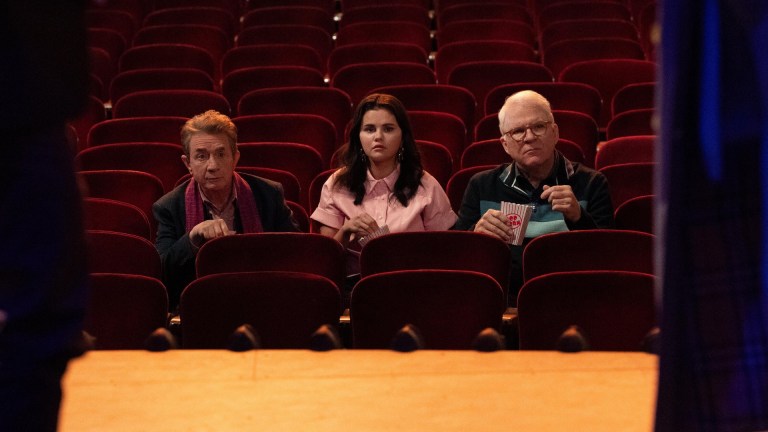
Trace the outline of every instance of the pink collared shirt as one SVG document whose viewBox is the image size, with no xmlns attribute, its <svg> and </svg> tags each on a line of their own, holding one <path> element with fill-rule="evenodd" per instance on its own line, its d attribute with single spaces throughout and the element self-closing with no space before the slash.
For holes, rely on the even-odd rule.
<svg viewBox="0 0 768 432">
<path fill-rule="evenodd" d="M 346 187 L 335 187 L 336 179 L 340 171 L 336 171 L 323 185 L 319 204 L 310 218 L 333 229 L 340 229 L 345 221 L 364 213 L 374 218 L 379 226 L 387 225 L 390 232 L 425 231 L 446 230 L 451 228 L 457 219 L 446 194 L 435 178 L 425 171 L 421 181 L 421 185 L 406 207 L 391 195 L 400 172 L 399 167 L 387 177 L 376 181 L 368 171 L 365 186 L 366 192 L 360 205 L 354 205 L 354 196 Z"/>
</svg>

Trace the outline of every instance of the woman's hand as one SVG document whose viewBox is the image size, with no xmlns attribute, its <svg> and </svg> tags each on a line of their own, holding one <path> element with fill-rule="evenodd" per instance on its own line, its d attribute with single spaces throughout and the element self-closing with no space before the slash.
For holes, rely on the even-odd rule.
<svg viewBox="0 0 768 432">
<path fill-rule="evenodd" d="M 362 213 L 346 221 L 339 231 L 342 238 L 339 240 L 344 244 L 346 244 L 353 239 L 358 239 L 366 236 L 376 231 L 379 227 L 376 221 L 371 216 L 366 213 Z"/>
<path fill-rule="evenodd" d="M 319 226 L 319 233 L 326 236 L 334 238 L 346 247 L 353 238 L 358 239 L 366 236 L 376 231 L 379 227 L 375 220 L 365 212 L 355 217 L 346 221 L 339 230 L 325 225 Z"/>
</svg>

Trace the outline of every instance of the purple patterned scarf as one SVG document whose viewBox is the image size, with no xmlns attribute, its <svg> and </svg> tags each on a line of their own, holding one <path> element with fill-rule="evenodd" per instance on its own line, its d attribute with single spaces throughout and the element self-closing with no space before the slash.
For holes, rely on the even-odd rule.
<svg viewBox="0 0 768 432">
<path fill-rule="evenodd" d="M 258 233 L 263 231 L 258 208 L 250 187 L 246 181 L 236 173 L 233 173 L 234 179 L 234 186 L 237 192 L 237 205 L 244 233 Z M 204 220 L 204 211 L 202 199 L 195 182 L 194 177 L 189 182 L 185 192 L 186 226 L 186 231 L 190 232 L 193 227 Z"/>
</svg>

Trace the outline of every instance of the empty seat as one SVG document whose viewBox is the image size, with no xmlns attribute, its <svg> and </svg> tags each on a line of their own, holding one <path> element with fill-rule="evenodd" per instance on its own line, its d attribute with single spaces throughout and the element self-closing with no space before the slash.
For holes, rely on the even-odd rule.
<svg viewBox="0 0 768 432">
<path fill-rule="evenodd" d="M 619 19 L 570 19 L 563 21 L 557 21 L 542 29 L 540 38 L 541 42 L 541 48 L 545 50 L 554 43 L 565 40 L 589 38 L 622 38 L 637 41 L 639 41 L 638 32 L 635 26 L 631 21 Z"/>
<path fill-rule="evenodd" d="M 197 46 L 184 44 L 158 43 L 131 47 L 124 52 L 119 61 L 119 68 L 121 72 L 140 69 L 180 68 L 201 70 L 214 79 L 217 67 L 214 60 L 206 50 Z"/>
<path fill-rule="evenodd" d="M 645 60 L 645 54 L 640 44 L 636 40 L 620 38 L 604 38 L 590 38 L 566 40 L 553 43 L 544 49 L 542 56 L 543 64 L 548 67 L 554 76 L 559 76 L 560 72 L 570 65 L 583 61 L 599 59 L 628 59 Z"/>
<path fill-rule="evenodd" d="M 656 64 L 650 61 L 626 59 L 592 60 L 580 62 L 572 65 L 563 70 L 559 76 L 558 81 L 567 82 L 579 82 L 590 85 L 598 90 L 602 97 L 603 105 L 598 126 L 604 129 L 611 117 L 610 102 L 617 91 L 628 84 L 640 82 L 650 82 L 656 80 Z"/>
<path fill-rule="evenodd" d="M 327 119 L 318 115 L 310 114 L 262 114 L 236 117 L 232 120 L 238 128 L 238 141 L 245 143 L 272 142 L 284 142 L 304 144 L 316 149 L 321 156 L 325 167 L 330 165 L 331 156 L 336 149 L 336 130 L 334 125 Z"/>
<path fill-rule="evenodd" d="M 87 240 L 88 272 L 93 273 L 116 273 L 141 275 L 160 279 L 161 266 L 160 258 L 153 244 L 146 238 L 125 233 L 109 231 L 89 230 L 87 234 Z"/>
<path fill-rule="evenodd" d="M 88 78 L 88 95 L 93 96 L 102 101 L 107 101 L 109 98 L 108 91 L 105 87 L 100 77 L 93 73 L 89 71 Z"/>
<path fill-rule="evenodd" d="M 386 5 L 396 7 L 400 5 L 417 6 L 427 10 L 431 7 L 431 0 L 341 0 L 340 3 L 342 12 L 359 7 L 378 6 Z"/>
<path fill-rule="evenodd" d="M 278 88 L 255 90 L 247 93 L 241 97 L 237 112 L 239 116 L 262 114 L 311 114 L 321 116 L 332 122 L 336 129 L 336 145 L 340 146 L 345 140 L 344 134 L 346 126 L 352 117 L 353 106 L 350 98 L 346 93 L 336 88 L 318 87 L 282 87 Z"/>
<path fill-rule="evenodd" d="M 309 216 L 306 209 L 302 205 L 295 201 L 286 200 L 286 204 L 293 213 L 293 216 L 297 223 L 299 227 L 300 232 L 305 233 L 310 232 L 310 227 Z"/>
<path fill-rule="evenodd" d="M 247 9 L 255 9 L 275 7 L 292 6 L 319 7 L 331 14 L 334 13 L 336 4 L 335 0 L 260 0 L 258 1 L 250 2 L 246 5 Z"/>
<path fill-rule="evenodd" d="M 524 280 L 528 281 L 536 277 L 550 273 L 586 270 L 621 270 L 653 274 L 653 250 L 654 236 L 647 233 L 632 231 L 609 229 L 594 229 L 552 233 L 533 238 L 526 246 L 523 252 L 523 266 Z"/>
<path fill-rule="evenodd" d="M 108 144 L 85 149 L 77 154 L 75 160 L 76 166 L 85 171 L 102 170 L 131 170 L 147 172 L 156 176 L 163 184 L 165 192 L 172 190 L 180 177 L 186 174 L 188 170 L 181 159 L 183 152 L 182 147 L 174 144 L 158 143 L 120 143 L 116 144 Z"/>
<path fill-rule="evenodd" d="M 528 8 L 520 4 L 508 2 L 496 1 L 498 2 L 473 2 L 457 4 L 447 7 L 441 9 L 437 16 L 437 20 L 438 28 L 443 28 L 450 24 L 458 21 L 462 21 L 484 19 L 501 19 L 513 22 L 522 22 L 528 25 L 533 25 L 533 21 Z"/>
<path fill-rule="evenodd" d="M 414 138 L 418 140 L 430 141 L 443 145 L 450 153 L 453 160 L 459 160 L 466 143 L 466 129 L 461 119 L 451 114 L 442 112 L 426 111 L 410 111 L 408 114 L 413 131 Z"/>
<path fill-rule="evenodd" d="M 645 195 L 629 199 L 620 205 L 616 209 L 614 213 L 615 228 L 645 232 L 652 234 L 654 233 L 654 205 L 655 195 Z"/>
<path fill-rule="evenodd" d="M 197 277 L 220 273 L 255 271 L 293 271 L 313 274 L 325 277 L 339 288 L 343 286 L 345 275 L 345 258 L 343 246 L 334 239 L 317 234 L 301 233 L 260 233 L 220 237 L 207 242 L 199 249 L 196 264 Z"/>
<path fill-rule="evenodd" d="M 452 6 L 456 5 L 473 4 L 479 4 L 488 3 L 488 0 L 435 0 L 434 2 L 435 12 L 439 14 L 445 9 Z M 516 4 L 520 5 L 527 6 L 528 2 L 527 0 L 496 0 L 492 3 L 507 3 Z"/>
<path fill-rule="evenodd" d="M 438 84 L 448 84 L 449 75 L 457 66 L 465 63 L 481 61 L 514 61 L 537 62 L 538 58 L 530 45 L 516 42 L 492 40 L 494 41 L 474 41 L 456 42 L 440 46 L 435 56 L 435 68 Z M 482 99 L 477 101 L 482 104 Z M 548 80 L 552 80 L 551 75 Z"/>
<path fill-rule="evenodd" d="M 241 2 L 238 0 L 153 0 L 154 9 L 157 10 L 172 8 L 187 7 L 213 7 L 229 11 L 234 16 L 239 16 L 241 11 Z"/>
<path fill-rule="evenodd" d="M 487 328 L 500 329 L 504 302 L 501 289 L 498 283 L 488 275 L 476 272 L 455 270 L 408 270 L 379 273 L 361 279 L 354 288 L 351 295 L 350 314 L 354 348 L 384 349 L 389 347 L 396 332 L 408 323 L 420 330 L 426 349 L 470 349 L 473 341 L 479 332 Z"/>
<path fill-rule="evenodd" d="M 589 167 L 593 167 L 599 136 L 597 124 L 591 116 L 578 112 L 554 109 L 552 111 L 559 130 L 559 136 L 575 143 L 581 148 L 584 155 L 584 163 Z"/>
<path fill-rule="evenodd" d="M 640 40 L 646 52 L 646 57 L 654 62 L 656 58 L 656 42 L 659 38 L 657 36 L 660 31 L 657 21 L 657 17 L 658 1 L 649 1 L 640 11 L 636 20 L 640 36 Z"/>
<path fill-rule="evenodd" d="M 173 25 L 159 25 L 145 26 L 138 30 L 134 37 L 133 45 L 137 46 L 161 43 L 172 43 L 193 45 L 204 49 L 211 55 L 216 65 L 223 55 L 231 45 L 232 43 L 225 31 L 217 27 L 208 25 L 184 24 L 175 24 Z"/>
<path fill-rule="evenodd" d="M 87 42 L 88 46 L 103 49 L 108 52 L 113 63 L 116 67 L 119 58 L 126 48 L 127 43 L 123 36 L 116 30 L 100 28 L 89 28 L 87 31 Z"/>
<path fill-rule="evenodd" d="M 416 24 L 429 29 L 431 22 L 428 10 L 421 5 L 399 4 L 379 4 L 381 5 L 360 6 L 345 8 L 339 22 L 340 29 L 350 25 L 361 24 L 372 26 L 390 25 L 397 28 L 398 24 L 390 22 L 406 22 Z"/>
<path fill-rule="evenodd" d="M 155 329 L 167 326 L 168 300 L 165 288 L 158 279 L 146 276 L 111 273 L 90 274 L 88 303 L 84 319 L 83 329 L 95 338 L 94 349 L 143 349 L 145 341 Z"/>
<path fill-rule="evenodd" d="M 228 101 L 219 93 L 202 90 L 147 90 L 128 94 L 119 99 L 113 106 L 112 117 L 116 119 L 138 117 L 176 116 L 181 117 L 191 117 L 212 109 L 229 116 L 232 114 Z"/>
<path fill-rule="evenodd" d="M 611 165 L 640 162 L 655 162 L 655 146 L 656 136 L 652 135 L 643 135 L 641 136 L 631 136 L 621 137 L 609 140 L 602 144 L 596 155 L 595 162 L 595 169 L 599 169 Z"/>
<path fill-rule="evenodd" d="M 94 96 L 89 96 L 85 108 L 78 117 L 69 121 L 69 124 L 73 126 L 77 132 L 78 146 L 78 150 L 85 148 L 87 144 L 89 131 L 94 125 L 103 121 L 107 118 L 107 114 L 106 109 L 102 101 L 98 98 Z"/>
<path fill-rule="evenodd" d="M 604 2 L 625 3 L 624 0 L 534 0 L 531 5 L 536 15 L 537 15 L 546 7 L 555 4 L 575 2 L 578 2 L 585 6 L 585 7 L 590 5 L 594 2 Z M 630 4 L 633 0 L 630 0 Z"/>
<path fill-rule="evenodd" d="M 163 142 L 180 144 L 180 130 L 188 119 L 184 117 L 172 117 L 162 116 L 160 117 L 150 117 L 115 119 L 102 121 L 92 126 L 88 136 L 88 147 L 92 147 L 107 144 L 138 142 Z"/>
<path fill-rule="evenodd" d="M 625 163 L 601 167 L 599 171 L 605 175 L 608 181 L 611 199 L 614 209 L 619 207 L 623 203 L 629 199 L 638 196 L 654 194 L 654 175 L 655 163 Z"/>
<path fill-rule="evenodd" d="M 279 44 L 265 44 L 261 45 L 251 45 L 234 47 L 225 54 L 222 60 L 222 77 L 236 70 L 254 67 L 277 66 L 296 66 L 314 69 L 322 73 L 326 69 L 320 56 L 313 48 L 303 45 Z"/>
<path fill-rule="evenodd" d="M 163 185 L 157 177 L 149 173 L 138 171 L 114 170 L 101 170 L 97 171 L 80 171 L 76 173 L 85 197 L 104 198 L 129 203 L 139 208 L 149 220 L 154 233 L 155 224 L 152 211 L 152 205 L 164 194 Z"/>
<path fill-rule="evenodd" d="M 613 117 L 623 112 L 636 109 L 649 109 L 655 107 L 655 100 L 656 82 L 648 82 L 646 83 L 638 83 L 630 84 L 616 91 L 611 102 L 611 112 Z"/>
<path fill-rule="evenodd" d="M 339 47 L 352 44 L 370 43 L 406 43 L 416 45 L 426 52 L 431 51 L 431 38 L 429 28 L 421 24 L 416 24 L 411 22 L 397 21 L 382 21 L 378 24 L 364 23 L 353 24 L 341 26 L 336 36 L 336 46 Z"/>
<path fill-rule="evenodd" d="M 506 296 L 510 273 L 510 251 L 508 245 L 498 238 L 468 231 L 425 231 L 395 233 L 370 240 L 361 251 L 360 262 L 361 276 L 365 277 L 379 273 L 401 270 L 434 269 L 457 270 L 467 270 L 482 273 L 492 277 L 499 285 Z"/>
<path fill-rule="evenodd" d="M 538 16 L 539 28 L 543 29 L 556 22 L 561 21 L 577 19 L 616 19 L 631 22 L 631 14 L 628 8 L 622 3 L 607 1 L 599 1 L 577 2 L 565 2 L 549 5 L 541 9 Z"/>
<path fill-rule="evenodd" d="M 72 152 L 75 153 L 81 149 L 80 144 L 81 142 L 78 137 L 76 128 L 71 124 L 67 123 L 64 128 L 64 131 L 68 145 Z"/>
<path fill-rule="evenodd" d="M 450 43 L 458 42 L 477 41 L 505 41 L 521 43 L 534 47 L 536 46 L 536 34 L 533 28 L 528 24 L 521 22 L 512 22 L 502 19 L 484 19 L 480 20 L 475 20 L 457 21 L 447 25 L 438 30 L 437 37 L 438 49 Z"/>
<path fill-rule="evenodd" d="M 423 169 L 433 176 L 444 189 L 453 171 L 453 159 L 449 150 L 441 144 L 429 141 L 420 140 L 416 140 L 417 147 L 420 153 Z"/>
<path fill-rule="evenodd" d="M 644 135 L 655 135 L 657 131 L 653 124 L 654 123 L 655 111 L 652 107 L 647 109 L 638 109 L 627 111 L 620 113 L 611 119 L 608 124 L 606 130 L 606 139 L 612 139 L 625 136 Z"/>
<path fill-rule="evenodd" d="M 446 193 L 450 200 L 452 209 L 458 214 L 459 213 L 463 198 L 470 178 L 479 172 L 494 168 L 498 165 L 482 165 L 480 166 L 476 166 L 464 168 L 454 172 L 449 180 L 445 189 Z"/>
<path fill-rule="evenodd" d="M 486 165 L 496 165 L 504 163 L 509 163 L 511 159 L 504 149 L 502 144 L 499 139 L 485 139 L 487 140 L 476 141 L 470 144 L 463 152 L 461 158 L 461 168 Z"/>
<path fill-rule="evenodd" d="M 227 347 L 230 335 L 241 325 L 250 324 L 258 336 L 261 348 L 283 348 L 304 349 L 309 348 L 312 333 L 324 324 L 333 325 L 338 323 L 340 311 L 340 297 L 338 289 L 328 278 L 308 273 L 264 271 L 256 272 L 214 274 L 196 279 L 187 286 L 181 295 L 180 312 L 182 327 L 182 340 L 184 348 L 199 349 L 222 349 Z"/>
<path fill-rule="evenodd" d="M 323 30 L 330 35 L 335 31 L 334 19 L 332 13 L 322 7 L 290 5 L 283 6 L 263 7 L 249 10 L 242 17 L 240 26 L 244 29 L 251 27 L 269 25 L 294 25 L 313 26 Z"/>
<path fill-rule="evenodd" d="M 90 75 L 96 77 L 102 86 L 102 93 L 99 97 L 103 100 L 108 100 L 109 96 L 107 91 L 104 89 L 108 89 L 117 69 L 117 60 L 112 58 L 108 52 L 102 48 L 88 47 L 88 58 L 89 62 L 88 69 Z"/>
<path fill-rule="evenodd" d="M 416 64 L 427 65 L 428 61 L 428 55 L 422 48 L 416 45 L 408 43 L 386 42 L 372 42 L 370 43 L 358 43 L 335 47 L 331 52 L 328 58 L 328 76 L 333 77 L 342 67 L 354 64 L 390 62 L 412 63 Z"/>
<path fill-rule="evenodd" d="M 137 27 L 132 15 L 128 12 L 109 8 L 100 8 L 98 9 L 89 9 L 85 11 L 85 24 L 87 28 L 99 28 L 110 29 L 119 32 L 126 41 L 131 41 L 134 33 Z"/>
<path fill-rule="evenodd" d="M 597 270 L 619 270 L 653 274 L 654 270 L 654 247 L 655 237 L 651 234 L 644 232 L 613 229 L 593 229 L 581 231 L 559 232 L 560 236 L 554 235 L 534 244 L 530 250 L 525 249 L 523 257 L 523 268 L 526 281 L 543 274 L 568 271 Z M 550 248 L 561 248 L 569 251 L 563 253 L 560 259 L 569 262 L 551 262 L 555 255 Z M 577 246 L 578 241 L 583 243 Z"/>
<path fill-rule="evenodd" d="M 142 210 L 134 205 L 125 202 L 102 198 L 87 197 L 83 199 L 84 226 L 88 230 L 93 230 L 112 231 L 135 235 L 151 240 L 153 235 L 148 217 Z"/>
<path fill-rule="evenodd" d="M 241 155 L 239 164 L 243 166 L 253 166 L 282 169 L 293 173 L 297 178 L 303 190 L 309 190 L 309 185 L 317 174 L 324 170 L 324 164 L 321 156 L 318 151 L 307 145 L 295 143 L 245 143 L 238 146 Z M 308 198 L 303 198 L 300 203 L 309 211 Z"/>
<path fill-rule="evenodd" d="M 144 26 L 169 25 L 205 25 L 215 27 L 221 29 L 226 35 L 231 44 L 236 32 L 236 20 L 231 11 L 220 7 L 210 7 L 191 5 L 187 5 L 182 7 L 178 7 L 158 9 L 148 14 L 144 19 Z"/>
<path fill-rule="evenodd" d="M 322 171 L 315 176 L 310 183 L 310 186 L 308 192 L 308 201 L 309 199 L 308 213 L 311 214 L 317 207 L 319 203 L 323 186 L 327 179 L 338 169 L 336 168 L 326 170 Z"/>
<path fill-rule="evenodd" d="M 320 87 L 324 86 L 323 74 L 316 69 L 299 66 L 265 66 L 263 67 L 252 67 L 240 69 L 236 69 L 224 76 L 222 84 L 222 92 L 232 107 L 237 107 L 242 96 L 251 91 L 261 89 L 294 86 L 311 86 Z"/>
<path fill-rule="evenodd" d="M 602 351 L 640 351 L 645 337 L 656 324 L 655 316 L 654 289 L 655 278 L 648 274 L 620 271 L 588 271 L 547 274 L 527 281 L 520 290 L 518 301 L 518 322 L 520 334 L 520 350 L 555 350 L 560 335 L 572 325 L 576 325 L 582 330 L 591 350 Z"/>
<path fill-rule="evenodd" d="M 110 91 L 110 98 L 113 104 L 117 103 L 121 97 L 135 92 L 149 90 L 165 90 L 176 89 L 214 91 L 214 82 L 208 74 L 198 69 L 184 68 L 159 68 L 157 69 L 139 69 L 122 72 L 116 75 L 111 82 Z"/>
<path fill-rule="evenodd" d="M 302 45 L 307 46 L 315 50 L 320 57 L 323 64 L 327 61 L 328 56 L 333 46 L 331 35 L 324 30 L 314 26 L 296 25 L 289 25 L 268 25 L 245 28 L 238 36 L 237 46 L 241 46 L 271 44 L 281 44 Z"/>
<path fill-rule="evenodd" d="M 345 91 L 350 97 L 353 103 L 358 103 L 375 88 L 390 85 L 415 84 L 435 84 L 435 76 L 433 72 L 427 65 L 401 62 L 386 62 L 384 63 L 352 64 L 341 68 L 331 79 L 331 86 Z"/>
</svg>

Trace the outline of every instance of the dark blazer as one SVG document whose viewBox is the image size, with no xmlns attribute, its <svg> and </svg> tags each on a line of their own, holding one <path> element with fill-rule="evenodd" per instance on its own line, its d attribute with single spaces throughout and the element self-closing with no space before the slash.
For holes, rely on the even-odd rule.
<svg viewBox="0 0 768 432">
<path fill-rule="evenodd" d="M 185 191 L 189 181 L 186 181 L 162 197 L 153 206 L 153 212 L 157 225 L 157 233 L 155 244 L 162 261 L 163 279 L 169 294 L 170 307 L 175 307 L 178 303 L 181 292 L 195 277 L 195 262 L 197 250 L 191 243 L 186 228 L 186 214 Z M 292 212 L 285 202 L 282 185 L 276 182 L 248 174 L 240 173 L 252 190 L 259 212 L 264 232 L 292 232 L 299 231 L 298 225 L 294 219 Z M 237 209 L 235 217 L 236 230 L 242 233 L 239 212 Z M 206 211 L 206 220 L 211 218 Z"/>
</svg>

